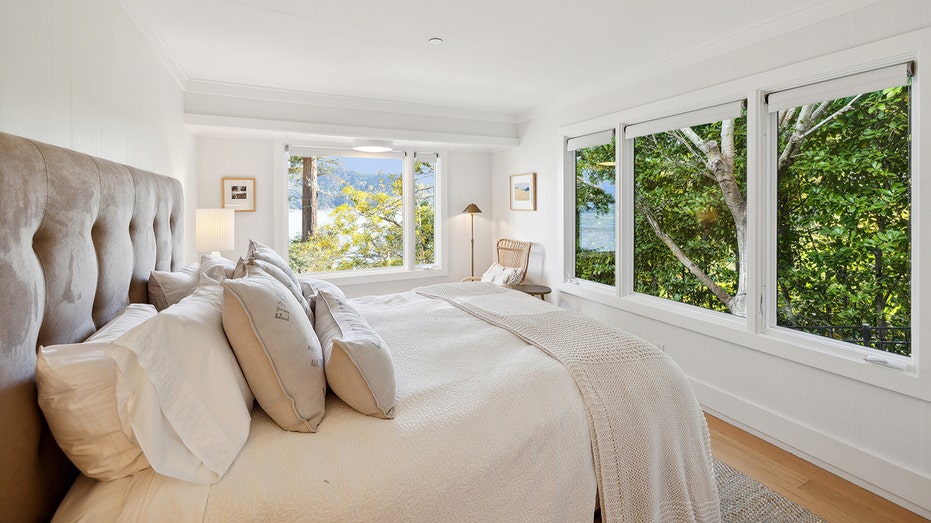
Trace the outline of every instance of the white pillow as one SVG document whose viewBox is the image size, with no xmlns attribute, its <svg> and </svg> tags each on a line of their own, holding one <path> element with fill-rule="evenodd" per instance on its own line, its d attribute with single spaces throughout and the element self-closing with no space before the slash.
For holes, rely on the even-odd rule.
<svg viewBox="0 0 931 523">
<path fill-rule="evenodd" d="M 298 299 L 276 278 L 267 274 L 258 266 L 246 265 L 247 274 L 242 278 L 224 281 L 223 325 L 245 376 L 260 405 L 279 426 L 285 430 L 301 432 L 315 432 L 324 415 L 327 383 L 324 373 L 323 353 L 310 321 Z"/>
<path fill-rule="evenodd" d="M 221 315 L 224 290 L 218 285 L 202 285 L 180 302 L 123 335 L 104 350 L 117 364 L 117 406 L 124 431 L 133 433 L 152 467 L 161 474 L 196 483 L 212 483 L 218 481 L 236 458 L 248 436 L 253 397 L 224 333 Z"/>
<path fill-rule="evenodd" d="M 345 299 L 321 289 L 317 295 L 316 330 L 323 350 L 327 383 L 337 396 L 354 409 L 366 415 L 382 418 L 393 418 L 396 399 L 396 384 L 393 364 L 387 345 L 361 315 Z"/>
<path fill-rule="evenodd" d="M 498 285 L 507 286 L 517 285 L 522 281 L 523 273 L 523 268 L 518 268 L 506 267 L 494 261 L 487 271 L 481 276 L 481 281 L 493 283 Z"/>
<path fill-rule="evenodd" d="M 132 433 L 123 433 L 116 402 L 116 367 L 114 362 L 105 352 L 108 342 L 157 314 L 155 308 L 148 304 L 132 304 L 81 344 L 44 346 L 39 348 L 36 373 L 39 405 L 42 409 L 57 443 L 80 471 L 88 476 L 105 481 L 125 477 L 150 466 Z"/>
<path fill-rule="evenodd" d="M 324 280 L 316 279 L 302 276 L 299 279 L 302 294 L 309 306 L 312 314 L 315 314 L 316 304 L 316 300 L 319 291 L 324 290 L 335 296 L 337 296 L 345 300 L 346 296 L 342 290 L 334 284 Z"/>
</svg>

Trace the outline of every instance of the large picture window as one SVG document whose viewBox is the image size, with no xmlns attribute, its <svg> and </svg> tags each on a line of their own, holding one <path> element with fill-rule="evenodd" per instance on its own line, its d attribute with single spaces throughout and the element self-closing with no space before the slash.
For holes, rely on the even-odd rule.
<svg viewBox="0 0 931 523">
<path fill-rule="evenodd" d="M 616 239 L 617 235 L 616 212 L 616 149 L 614 131 L 608 130 L 568 139 L 568 148 L 572 157 L 575 175 L 574 252 L 574 268 L 572 274 L 576 278 L 615 287 L 616 277 Z"/>
<path fill-rule="evenodd" d="M 746 133 L 746 116 L 739 102 L 702 110 L 627 126 L 625 133 L 633 155 L 634 197 L 634 248 L 633 263 L 634 291 L 678 302 L 746 317 L 747 276 Z"/>
<path fill-rule="evenodd" d="M 777 175 L 776 324 L 787 328 L 907 356 L 911 354 L 910 127 L 910 90 L 904 65 L 770 95 L 769 109 L 777 123 L 775 169 Z"/>
<path fill-rule="evenodd" d="M 290 266 L 297 272 L 327 272 L 433 265 L 436 260 L 435 244 L 436 182 L 437 155 L 416 153 L 412 162 L 403 153 L 365 154 L 347 150 L 293 148 L 289 160 L 288 187 L 288 229 Z M 405 227 L 405 220 L 413 220 L 413 227 Z M 406 197 L 406 190 L 413 191 L 412 198 Z"/>
</svg>

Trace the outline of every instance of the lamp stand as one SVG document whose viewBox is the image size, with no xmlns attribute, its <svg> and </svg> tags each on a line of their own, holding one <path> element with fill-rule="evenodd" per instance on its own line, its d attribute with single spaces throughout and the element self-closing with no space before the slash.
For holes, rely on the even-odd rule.
<svg viewBox="0 0 931 523">
<path fill-rule="evenodd" d="M 471 277 L 475 277 L 474 270 L 474 213 L 470 213 L 471 225 L 471 237 L 470 241 L 471 245 Z"/>
</svg>

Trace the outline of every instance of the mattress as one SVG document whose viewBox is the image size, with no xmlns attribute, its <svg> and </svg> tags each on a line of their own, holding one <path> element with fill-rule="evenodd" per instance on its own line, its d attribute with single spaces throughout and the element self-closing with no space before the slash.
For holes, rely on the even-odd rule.
<svg viewBox="0 0 931 523">
<path fill-rule="evenodd" d="M 169 519 L 174 522 L 191 521 L 519 521 L 590 521 L 596 505 L 596 484 L 588 424 L 579 389 L 563 366 L 535 347 L 448 304 L 409 292 L 351 301 L 390 346 L 397 379 L 397 416 L 391 421 L 358 414 L 331 394 L 327 399 L 326 414 L 316 434 L 284 432 L 257 407 L 247 444 L 223 479 L 210 486 L 192 485 L 148 471 L 107 484 L 81 476 L 57 512 L 55 521 L 101 521 L 123 519 Z"/>
</svg>

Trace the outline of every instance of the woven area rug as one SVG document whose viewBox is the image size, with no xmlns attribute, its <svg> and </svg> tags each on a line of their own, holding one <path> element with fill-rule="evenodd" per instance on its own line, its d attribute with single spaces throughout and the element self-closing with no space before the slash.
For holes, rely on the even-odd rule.
<svg viewBox="0 0 931 523">
<path fill-rule="evenodd" d="M 714 466 L 721 503 L 722 523 L 749 523 L 760 522 L 783 523 L 825 523 L 822 519 L 816 516 L 809 511 L 715 458 Z"/>
</svg>

